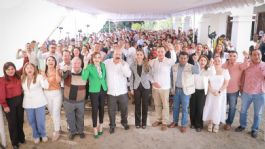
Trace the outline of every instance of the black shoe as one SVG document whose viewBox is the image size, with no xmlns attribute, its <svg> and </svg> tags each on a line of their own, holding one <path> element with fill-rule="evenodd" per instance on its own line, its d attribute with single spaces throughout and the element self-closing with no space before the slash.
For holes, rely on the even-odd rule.
<svg viewBox="0 0 265 149">
<path fill-rule="evenodd" d="M 143 124 L 142 129 L 146 129 L 146 125 L 144 125 Z"/>
<path fill-rule="evenodd" d="M 245 130 L 245 128 L 241 126 L 238 126 L 235 130 L 236 132 L 240 132 L 244 130 Z"/>
<path fill-rule="evenodd" d="M 13 145 L 13 149 L 18 149 L 20 147 L 17 145 Z"/>
<path fill-rule="evenodd" d="M 125 130 L 129 130 L 129 125 L 128 124 L 124 124 L 123 126 Z"/>
<path fill-rule="evenodd" d="M 196 132 L 201 132 L 201 128 L 196 128 Z"/>
<path fill-rule="evenodd" d="M 5 149 L 5 148 L 0 142 L 0 147 L 1 149 Z"/>
<path fill-rule="evenodd" d="M 253 138 L 257 138 L 258 134 L 258 131 L 256 131 L 252 130 L 251 133 L 251 137 Z"/>
<path fill-rule="evenodd" d="M 73 140 L 75 136 L 75 134 L 71 134 L 71 132 L 68 136 L 69 141 L 70 140 Z"/>
<path fill-rule="evenodd" d="M 113 134 L 115 132 L 115 128 L 110 128 L 109 131 L 110 134 Z"/>
<path fill-rule="evenodd" d="M 195 129 L 195 126 L 194 125 L 190 125 L 191 130 L 192 129 Z"/>
<path fill-rule="evenodd" d="M 20 140 L 19 143 L 24 144 L 26 143 L 26 140 L 24 139 L 22 140 Z"/>
<path fill-rule="evenodd" d="M 85 138 L 85 134 L 84 133 L 80 133 L 79 135 L 81 139 Z"/>
</svg>

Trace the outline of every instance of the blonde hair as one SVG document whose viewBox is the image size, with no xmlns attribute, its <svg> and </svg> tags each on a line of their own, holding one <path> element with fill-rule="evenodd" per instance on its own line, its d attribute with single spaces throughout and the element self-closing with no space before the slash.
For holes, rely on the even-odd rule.
<svg viewBox="0 0 265 149">
<path fill-rule="evenodd" d="M 38 71 L 35 65 L 31 63 L 29 63 L 29 62 L 25 64 L 23 68 L 23 72 L 21 77 L 22 83 L 24 83 L 27 77 L 27 75 L 25 69 L 28 65 L 30 65 L 34 68 L 33 79 L 33 84 L 37 83 L 36 82 L 37 74 L 38 76 Z"/>
<path fill-rule="evenodd" d="M 139 48 L 139 50 L 138 48 L 136 52 L 142 52 L 143 56 L 144 54 L 143 65 L 144 70 L 147 74 L 149 72 L 151 67 L 150 66 L 148 62 L 148 59 L 146 58 L 143 50 Z"/>
</svg>

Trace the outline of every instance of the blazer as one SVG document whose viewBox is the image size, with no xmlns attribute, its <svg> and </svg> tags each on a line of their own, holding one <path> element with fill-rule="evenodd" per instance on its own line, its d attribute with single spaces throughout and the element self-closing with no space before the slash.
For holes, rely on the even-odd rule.
<svg viewBox="0 0 265 149">
<path fill-rule="evenodd" d="M 190 95 L 194 93 L 195 91 L 195 84 L 193 72 L 193 68 L 194 66 L 188 63 L 184 66 L 184 69 L 182 73 L 182 88 L 185 95 Z M 175 95 L 176 82 L 177 76 L 178 71 L 179 63 L 178 63 L 172 66 L 172 76 L 171 74 L 172 80 L 171 78 L 172 82 L 171 93 L 173 95 Z"/>
<path fill-rule="evenodd" d="M 88 91 L 92 93 L 96 93 L 100 92 L 101 88 L 102 87 L 104 91 L 107 91 L 106 73 L 106 68 L 104 63 L 100 63 L 100 65 L 102 73 L 102 77 L 100 79 L 96 66 L 93 64 L 91 64 L 87 65 L 85 69 L 83 69 L 82 74 L 82 79 L 84 80 L 88 80 L 89 82 L 89 87 Z"/>
<path fill-rule="evenodd" d="M 130 90 L 137 89 L 139 86 L 140 84 L 140 82 L 145 89 L 150 89 L 151 85 L 150 87 L 150 70 L 149 72 L 145 72 L 144 69 L 144 67 L 142 67 L 142 71 L 141 76 L 138 75 L 137 70 L 137 63 L 133 63 L 130 68 L 132 72 L 132 74 L 130 78 Z"/>
<path fill-rule="evenodd" d="M 47 80 L 42 77 L 42 75 L 37 75 L 36 82 L 37 83 L 33 84 L 33 81 L 30 85 L 28 89 L 27 83 L 27 79 L 22 83 L 22 87 L 24 92 L 23 104 L 23 108 L 38 108 L 46 105 L 47 104 L 47 100 L 45 95 L 44 94 L 43 89 L 47 89 L 49 86 L 49 84 Z"/>
</svg>

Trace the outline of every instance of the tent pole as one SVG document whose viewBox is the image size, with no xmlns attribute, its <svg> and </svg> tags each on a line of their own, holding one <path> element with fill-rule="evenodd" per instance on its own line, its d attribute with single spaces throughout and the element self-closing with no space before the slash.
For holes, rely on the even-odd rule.
<svg viewBox="0 0 265 149">
<path fill-rule="evenodd" d="M 45 41 L 47 41 L 57 29 L 62 23 L 64 20 L 66 16 L 67 15 L 63 16 L 60 20 L 58 24 L 52 31 L 46 39 Z"/>
<path fill-rule="evenodd" d="M 108 22 L 108 31 L 110 34 L 110 19 Z"/>
</svg>

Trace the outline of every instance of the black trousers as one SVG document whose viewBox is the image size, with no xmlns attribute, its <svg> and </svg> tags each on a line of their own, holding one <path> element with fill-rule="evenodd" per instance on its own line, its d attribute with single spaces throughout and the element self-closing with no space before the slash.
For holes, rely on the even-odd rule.
<svg viewBox="0 0 265 149">
<path fill-rule="evenodd" d="M 6 113 L 6 116 L 8 124 L 9 132 L 12 145 L 17 145 L 20 143 L 18 142 L 23 142 L 25 141 L 25 137 L 23 129 L 24 115 L 24 110 L 22 107 L 23 98 L 22 96 L 18 96 L 10 99 L 7 99 L 7 103 L 10 109 L 10 112 Z"/>
<path fill-rule="evenodd" d="M 106 95 L 106 92 L 101 89 L 102 90 L 98 93 L 90 93 L 90 97 L 92 106 L 92 117 L 93 127 L 97 127 L 97 117 L 99 111 L 99 123 L 101 124 L 103 123 L 104 115 L 104 107 Z"/>
<path fill-rule="evenodd" d="M 146 125 L 148 110 L 149 99 L 150 89 L 146 89 L 142 86 L 141 82 L 139 86 L 135 91 L 134 89 L 135 106 L 135 125 L 141 126 L 141 122 L 143 126 L 147 126 Z M 142 116 L 142 120 L 141 118 Z"/>
<path fill-rule="evenodd" d="M 121 113 L 121 124 L 123 125 L 127 125 L 128 123 L 127 119 L 128 115 L 128 95 L 127 93 L 122 95 L 116 96 L 109 95 L 108 102 L 108 111 L 110 123 L 109 126 L 112 128 L 116 127 L 115 118 L 116 120 L 116 113 L 117 107 L 118 107 Z"/>
<path fill-rule="evenodd" d="M 205 104 L 206 96 L 204 90 L 200 90 L 196 89 L 194 94 L 191 95 L 190 104 L 190 117 L 191 125 L 194 126 L 196 127 L 194 128 L 203 128 L 203 122 L 202 118 L 203 114 L 203 109 Z"/>
</svg>

